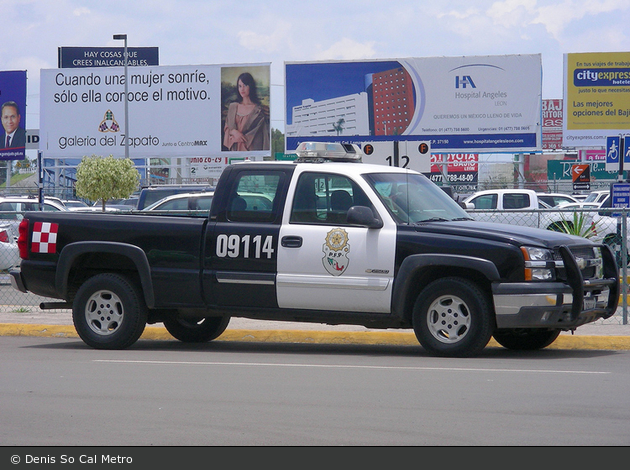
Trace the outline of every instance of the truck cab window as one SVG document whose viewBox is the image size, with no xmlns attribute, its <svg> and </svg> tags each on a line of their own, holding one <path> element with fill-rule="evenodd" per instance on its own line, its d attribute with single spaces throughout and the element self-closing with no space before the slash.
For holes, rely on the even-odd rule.
<svg viewBox="0 0 630 470">
<path fill-rule="evenodd" d="M 342 225 L 347 223 L 347 212 L 350 207 L 357 205 L 367 206 L 374 210 L 369 199 L 356 183 L 345 176 L 325 173 L 312 173 L 308 172 L 301 175 L 296 187 L 290 219 L 290 223 L 309 223 Z"/>
<path fill-rule="evenodd" d="M 239 222 L 273 222 L 276 218 L 278 209 L 274 203 L 280 185 L 283 177 L 282 173 L 266 171 L 267 172 L 242 172 L 238 177 L 235 185 L 235 189 L 231 194 L 227 204 L 227 216 L 228 220 Z"/>
</svg>

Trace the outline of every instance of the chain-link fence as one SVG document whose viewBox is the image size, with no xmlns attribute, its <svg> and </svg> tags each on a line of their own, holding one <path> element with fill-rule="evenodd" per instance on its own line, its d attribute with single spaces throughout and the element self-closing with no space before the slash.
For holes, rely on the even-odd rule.
<svg viewBox="0 0 630 470">
<path fill-rule="evenodd" d="M 628 324 L 628 264 L 630 260 L 628 253 L 628 232 L 627 223 L 628 209 L 554 209 L 532 211 L 512 210 L 496 211 L 468 210 L 469 214 L 475 219 L 502 223 L 510 225 L 528 226 L 559 231 L 575 232 L 599 242 L 611 246 L 616 256 L 620 270 L 620 277 L 622 281 L 621 300 L 616 314 L 608 319 L 599 321 L 608 324 Z M 22 214 L 14 213 L 12 218 L 0 219 L 0 313 L 7 312 L 41 313 L 40 304 L 44 302 L 58 302 L 58 299 L 45 298 L 29 293 L 23 293 L 16 290 L 11 286 L 8 271 L 12 266 L 19 264 L 18 250 L 16 242 L 18 220 Z M 58 313 L 65 310 L 45 310 L 51 313 Z M 1 216 L 7 217 L 12 214 L 2 213 Z"/>
</svg>

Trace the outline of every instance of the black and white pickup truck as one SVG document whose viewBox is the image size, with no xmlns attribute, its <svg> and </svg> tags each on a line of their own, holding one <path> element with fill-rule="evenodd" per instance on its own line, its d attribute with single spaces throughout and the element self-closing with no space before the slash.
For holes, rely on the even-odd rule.
<svg viewBox="0 0 630 470">
<path fill-rule="evenodd" d="M 442 190 L 419 173 L 401 168 L 361 163 L 361 149 L 353 144 L 301 143 L 297 162 L 243 162 L 226 167 L 216 187 L 210 213 L 199 217 L 127 213 L 27 212 L 21 224 L 18 242 L 22 264 L 11 271 L 12 284 L 18 290 L 61 300 L 43 304 L 42 308 L 72 308 L 75 329 L 86 344 L 96 348 L 113 349 L 127 348 L 138 340 L 147 324 L 162 322 L 174 337 L 185 342 L 206 342 L 221 336 L 231 317 L 357 325 L 373 328 L 412 328 L 423 348 L 433 355 L 471 356 L 484 349 L 492 336 L 504 347 L 515 349 L 539 349 L 551 344 L 560 333 L 614 314 L 619 300 L 619 272 L 611 249 L 580 237 L 539 229 L 474 221 Z"/>
</svg>

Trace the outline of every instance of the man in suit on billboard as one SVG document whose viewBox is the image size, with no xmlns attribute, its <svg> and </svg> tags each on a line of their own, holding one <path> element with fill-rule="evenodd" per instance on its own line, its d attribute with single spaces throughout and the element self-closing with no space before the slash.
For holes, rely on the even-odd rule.
<svg viewBox="0 0 630 470">
<path fill-rule="evenodd" d="M 21 118 L 19 107 L 14 101 L 6 101 L 1 108 L 1 119 L 4 130 L 4 134 L 0 141 L 0 148 L 24 148 L 26 144 L 26 131 L 19 126 Z"/>
</svg>

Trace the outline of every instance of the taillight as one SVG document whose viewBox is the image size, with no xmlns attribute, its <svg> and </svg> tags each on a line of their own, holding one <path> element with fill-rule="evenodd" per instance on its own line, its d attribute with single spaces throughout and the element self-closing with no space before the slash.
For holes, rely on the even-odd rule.
<svg viewBox="0 0 630 470">
<path fill-rule="evenodd" d="M 8 234 L 6 230 L 2 230 L 1 232 L 0 230 L 0 242 L 7 243 L 9 243 L 9 238 Z"/>
<path fill-rule="evenodd" d="M 19 253 L 21 259 L 28 259 L 28 241 L 29 223 L 28 219 L 24 218 L 20 223 L 18 228 L 19 234 L 17 244 L 18 245 Z"/>
</svg>

